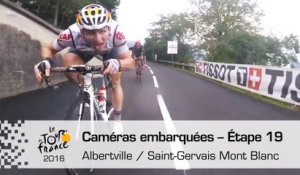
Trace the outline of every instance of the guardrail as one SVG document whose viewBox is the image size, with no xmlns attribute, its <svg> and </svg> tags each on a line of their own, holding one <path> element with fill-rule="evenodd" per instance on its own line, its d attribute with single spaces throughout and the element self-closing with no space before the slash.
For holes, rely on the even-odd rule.
<svg viewBox="0 0 300 175">
<path fill-rule="evenodd" d="M 164 64 L 166 64 L 179 68 L 195 72 L 195 65 L 191 65 L 183 63 L 177 62 L 168 61 L 162 60 L 156 60 L 156 62 L 160 62 Z"/>
</svg>

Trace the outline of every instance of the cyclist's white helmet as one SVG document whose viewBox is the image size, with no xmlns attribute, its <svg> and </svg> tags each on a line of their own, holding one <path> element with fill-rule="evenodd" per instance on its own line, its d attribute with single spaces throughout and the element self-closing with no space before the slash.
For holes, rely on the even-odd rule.
<svg viewBox="0 0 300 175">
<path fill-rule="evenodd" d="M 76 22 L 80 29 L 87 29 L 89 30 L 100 29 L 106 26 L 110 26 L 112 20 L 111 13 L 106 9 L 100 5 L 98 4 L 91 4 L 82 8 L 77 16 Z"/>
</svg>

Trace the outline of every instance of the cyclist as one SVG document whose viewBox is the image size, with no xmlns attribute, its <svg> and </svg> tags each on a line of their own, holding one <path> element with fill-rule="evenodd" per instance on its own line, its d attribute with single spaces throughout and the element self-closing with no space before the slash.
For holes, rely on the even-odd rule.
<svg viewBox="0 0 300 175">
<path fill-rule="evenodd" d="M 46 67 L 45 75 L 50 76 L 50 69 L 55 54 L 65 48 L 70 47 L 69 51 L 63 58 L 63 65 L 67 66 L 85 64 L 96 55 L 100 55 L 107 61 L 108 65 L 102 74 L 107 74 L 111 76 L 114 87 L 111 94 L 113 109 L 114 107 L 113 117 L 114 121 L 114 131 L 121 133 L 123 132 L 123 126 L 121 122 L 121 115 L 123 100 L 123 91 L 121 85 L 121 71 L 128 71 L 134 69 L 134 61 L 126 44 L 126 38 L 116 21 L 112 20 L 110 12 L 99 4 L 91 4 L 82 8 L 79 12 L 76 19 L 76 23 L 70 26 L 59 34 L 57 39 L 41 48 L 41 56 L 43 60 L 34 66 L 35 74 L 38 81 L 42 80 L 41 71 L 40 73 L 41 68 Z M 82 83 L 82 77 L 78 79 L 79 73 L 66 73 L 67 78 L 78 85 Z"/>
<path fill-rule="evenodd" d="M 143 47 L 140 41 L 136 41 L 132 49 L 132 53 L 134 60 L 135 58 L 136 74 L 136 78 L 138 78 L 138 74 L 140 73 L 138 69 L 139 67 L 142 70 L 144 63 L 143 51 Z"/>
</svg>

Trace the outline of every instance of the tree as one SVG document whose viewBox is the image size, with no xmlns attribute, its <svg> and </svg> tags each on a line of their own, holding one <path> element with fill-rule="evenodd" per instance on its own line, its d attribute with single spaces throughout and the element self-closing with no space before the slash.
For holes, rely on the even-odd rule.
<svg viewBox="0 0 300 175">
<path fill-rule="evenodd" d="M 178 52 L 179 54 L 175 56 L 174 60 L 179 60 L 183 62 L 187 61 L 190 57 L 190 47 L 187 43 L 189 36 L 194 28 L 193 22 L 189 18 L 188 13 L 182 13 L 178 15 L 172 14 L 164 16 L 161 16 L 161 19 L 153 24 L 153 28 L 149 30 L 150 32 L 150 37 L 146 39 L 145 50 L 146 48 L 146 54 L 148 58 L 153 58 L 155 53 L 161 59 L 171 60 L 171 56 L 167 54 L 167 42 L 169 41 L 178 40 Z"/>
<path fill-rule="evenodd" d="M 15 2 L 16 2 L 21 6 L 31 12 L 57 27 L 61 28 L 65 28 L 75 22 L 75 17 L 79 9 L 88 4 L 93 3 L 99 3 L 111 11 L 113 18 L 117 18 L 116 17 L 115 9 L 119 6 L 120 2 L 120 0 L 80 0 L 46 0 L 48 1 L 42 0 L 9 0 Z"/>
<path fill-rule="evenodd" d="M 270 65 L 281 66 L 285 66 L 288 64 L 292 64 L 292 65 L 298 62 L 296 53 L 299 53 L 299 42 L 296 36 L 292 35 L 288 36 L 286 36 L 282 39 L 279 39 L 275 37 L 268 37 L 267 40 L 268 40 L 267 45 L 268 50 L 267 54 L 268 58 L 268 62 Z"/>
<path fill-rule="evenodd" d="M 192 0 L 190 1 L 197 5 L 197 9 L 192 15 L 195 22 L 195 36 L 198 40 L 199 48 L 207 51 L 208 60 L 212 61 L 234 63 L 272 65 L 283 66 L 296 61 L 296 57 L 295 53 L 299 51 L 299 43 L 296 37 L 286 37 L 282 40 L 271 36 L 263 36 L 259 34 L 260 29 L 259 26 L 262 13 L 259 9 L 255 1 L 251 0 Z"/>
<path fill-rule="evenodd" d="M 229 62 L 241 64 L 254 64 L 261 65 L 284 66 L 290 64 L 297 63 L 296 55 L 299 50 L 299 46 L 298 41 L 296 37 L 292 35 L 288 37 L 285 37 L 281 40 L 275 37 L 269 36 L 263 36 L 258 34 L 250 33 L 243 31 L 239 31 L 231 34 L 228 39 L 228 43 L 225 45 L 218 44 L 220 45 L 211 52 L 211 57 L 214 58 L 214 61 L 221 62 Z"/>
<path fill-rule="evenodd" d="M 214 54 L 215 49 L 219 51 L 222 48 L 227 45 L 231 36 L 235 33 L 239 31 L 255 32 L 257 29 L 257 24 L 261 15 L 261 12 L 255 10 L 256 4 L 248 0 L 221 0 L 223 1 L 215 0 L 198 0 L 198 5 L 197 11 L 192 14 L 194 20 L 196 25 L 196 30 L 195 35 L 199 38 L 199 42 L 202 48 L 208 51 L 212 55 L 216 56 L 215 52 Z M 219 59 L 214 57 L 210 57 L 210 59 Z M 194 0 L 191 1 L 195 2 Z"/>
</svg>

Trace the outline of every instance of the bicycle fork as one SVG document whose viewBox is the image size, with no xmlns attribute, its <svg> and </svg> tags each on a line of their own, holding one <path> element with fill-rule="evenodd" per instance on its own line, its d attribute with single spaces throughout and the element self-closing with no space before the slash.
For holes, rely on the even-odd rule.
<svg viewBox="0 0 300 175">
<path fill-rule="evenodd" d="M 107 122 L 110 116 L 110 113 L 107 114 L 107 88 L 106 84 L 107 84 L 105 77 L 103 77 L 102 80 L 102 82 L 99 88 L 99 92 L 98 92 L 100 97 L 98 98 L 99 100 L 99 106 L 97 106 L 97 109 L 100 109 L 98 110 L 96 110 L 105 122 Z"/>
<path fill-rule="evenodd" d="M 90 117 L 91 133 L 94 133 L 94 124 L 95 110 L 94 106 L 95 102 L 94 88 L 92 85 L 92 75 L 93 74 L 89 73 L 84 76 L 84 81 L 82 98 L 83 98 L 82 102 L 79 107 L 78 116 L 78 120 L 76 138 L 77 138 L 79 134 L 80 128 L 80 121 L 82 120 L 86 104 L 89 104 L 90 112 Z"/>
</svg>

